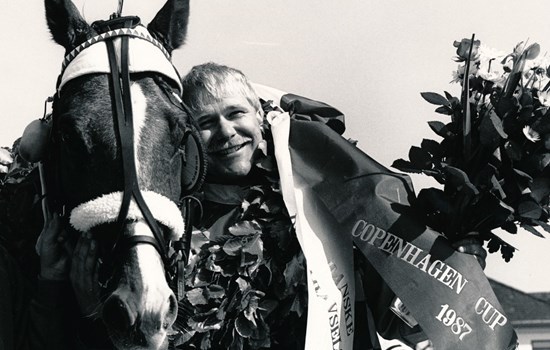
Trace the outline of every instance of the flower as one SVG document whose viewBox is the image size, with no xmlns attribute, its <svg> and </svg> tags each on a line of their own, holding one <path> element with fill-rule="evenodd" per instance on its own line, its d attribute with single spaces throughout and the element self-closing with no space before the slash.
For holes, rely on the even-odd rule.
<svg viewBox="0 0 550 350">
<path fill-rule="evenodd" d="M 515 234 L 519 227 L 538 236 L 542 236 L 541 230 L 550 232 L 550 183 L 547 179 L 550 174 L 550 61 L 546 56 L 539 57 L 540 45 L 521 42 L 508 54 L 491 48 L 472 38 L 454 42 L 459 66 L 452 81 L 462 83 L 461 98 L 456 98 L 446 91 L 444 96 L 433 92 L 422 92 L 422 97 L 428 102 L 438 106 L 436 112 L 445 115 L 450 119 L 446 123 L 438 121 L 428 122 L 431 129 L 440 137 L 440 141 L 424 139 L 420 147 L 414 146 L 410 148 L 408 160 L 398 159 L 392 165 L 399 170 L 415 173 L 423 173 L 436 179 L 444 188 L 423 188 L 412 205 L 429 226 L 441 232 L 453 242 L 474 235 L 480 240 L 488 241 L 489 252 L 500 251 L 505 260 L 509 261 L 515 249 L 494 233 L 497 228 Z"/>
<path fill-rule="evenodd" d="M 550 91 L 537 91 L 537 97 L 541 105 L 545 107 L 550 107 Z"/>
<path fill-rule="evenodd" d="M 480 43 L 480 41 L 479 40 L 475 40 L 472 48 L 471 46 L 472 40 L 468 39 L 463 39 L 459 42 L 460 41 L 456 41 L 452 44 L 457 48 L 456 52 L 458 57 L 457 58 L 458 61 L 465 61 L 469 58 L 470 48 L 472 52 L 471 57 L 477 57 L 478 55 L 478 51 Z"/>
<path fill-rule="evenodd" d="M 480 44 L 479 49 L 479 57 L 477 75 L 478 76 L 487 81 L 489 81 L 502 86 L 505 80 L 505 71 L 504 66 L 501 62 L 505 55 L 503 52 L 493 49 L 485 45 Z"/>
<path fill-rule="evenodd" d="M 534 142 L 539 141 L 540 139 L 540 135 L 534 130 L 529 126 L 525 126 L 522 130 L 525 136 L 529 141 Z"/>
</svg>

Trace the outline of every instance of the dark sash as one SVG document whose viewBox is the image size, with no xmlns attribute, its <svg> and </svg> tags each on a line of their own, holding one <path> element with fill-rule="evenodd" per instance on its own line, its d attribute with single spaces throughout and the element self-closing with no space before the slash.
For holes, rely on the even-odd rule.
<svg viewBox="0 0 550 350">
<path fill-rule="evenodd" d="M 289 146 L 293 181 L 303 197 L 306 216 L 323 215 L 323 222 L 331 222 L 332 237 L 336 241 L 352 238 L 354 242 L 400 299 L 433 343 L 436 349 L 454 350 L 486 349 L 495 350 L 516 348 L 517 337 L 476 259 L 472 256 L 457 252 L 444 237 L 422 224 L 411 212 L 409 201 L 414 195 L 409 178 L 386 169 L 324 124 L 292 120 L 290 126 Z"/>
</svg>

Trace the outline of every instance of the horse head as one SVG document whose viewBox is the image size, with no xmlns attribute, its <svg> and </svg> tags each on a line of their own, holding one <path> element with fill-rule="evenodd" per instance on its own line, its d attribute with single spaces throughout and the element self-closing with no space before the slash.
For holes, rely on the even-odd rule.
<svg viewBox="0 0 550 350">
<path fill-rule="evenodd" d="M 185 224 L 178 203 L 199 186 L 204 173 L 204 157 L 199 138 L 188 111 L 179 98 L 181 91 L 179 76 L 170 61 L 171 52 L 184 43 L 189 14 L 189 0 L 168 0 L 147 27 L 141 25 L 138 17 L 124 17 L 114 14 L 110 20 L 87 23 L 70 0 L 45 0 L 47 22 L 54 40 L 67 50 L 52 107 L 50 140 L 43 164 L 50 206 L 56 211 L 70 213 L 71 230 L 77 232 L 91 232 L 99 244 L 101 261 L 102 301 L 98 310 L 116 347 L 123 349 L 167 349 L 169 331 L 176 318 L 178 301 L 170 285 L 173 276 L 166 274 L 176 242 L 184 236 Z"/>
</svg>

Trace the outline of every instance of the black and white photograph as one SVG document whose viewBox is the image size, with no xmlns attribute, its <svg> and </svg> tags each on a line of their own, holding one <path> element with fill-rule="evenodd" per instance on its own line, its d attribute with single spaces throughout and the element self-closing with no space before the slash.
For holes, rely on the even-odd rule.
<svg viewBox="0 0 550 350">
<path fill-rule="evenodd" d="M 550 102 L 550 4 L 545 1 L 355 0 L 344 1 L 282 0 L 45 0 L 4 2 L 0 18 L 1 65 L 0 170 L 0 350 L 180 350 L 184 349 L 427 350 L 550 350 Z"/>
</svg>

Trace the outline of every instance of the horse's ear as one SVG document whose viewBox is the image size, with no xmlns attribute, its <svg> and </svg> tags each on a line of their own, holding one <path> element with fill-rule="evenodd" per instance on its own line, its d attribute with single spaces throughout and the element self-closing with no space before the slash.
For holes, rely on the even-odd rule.
<svg viewBox="0 0 550 350">
<path fill-rule="evenodd" d="M 186 37 L 189 15 L 189 0 L 168 0 L 158 13 L 156 15 L 148 26 L 150 32 L 160 36 L 166 49 L 171 52 L 182 45 Z"/>
<path fill-rule="evenodd" d="M 45 0 L 45 6 L 47 23 L 53 38 L 56 42 L 64 47 L 68 51 L 75 47 L 88 38 L 92 30 L 91 28 L 83 18 L 71 0 Z"/>
</svg>

